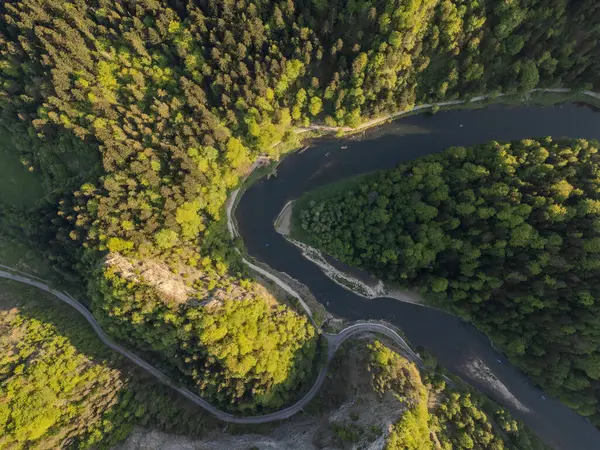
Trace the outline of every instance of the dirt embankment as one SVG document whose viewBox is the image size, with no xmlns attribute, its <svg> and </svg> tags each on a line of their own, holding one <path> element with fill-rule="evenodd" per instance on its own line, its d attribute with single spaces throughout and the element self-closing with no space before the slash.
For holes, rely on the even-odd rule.
<svg viewBox="0 0 600 450">
<path fill-rule="evenodd" d="M 287 203 L 283 208 L 277 218 L 275 222 L 275 227 L 276 231 L 286 237 L 290 235 L 291 231 L 291 222 L 293 210 L 293 206 L 296 200 L 292 200 Z"/>
</svg>

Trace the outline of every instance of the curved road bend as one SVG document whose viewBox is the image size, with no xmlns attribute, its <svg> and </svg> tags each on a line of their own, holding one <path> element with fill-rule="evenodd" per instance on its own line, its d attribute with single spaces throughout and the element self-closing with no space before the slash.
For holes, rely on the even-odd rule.
<svg viewBox="0 0 600 450">
<path fill-rule="evenodd" d="M 384 325 L 376 323 L 359 323 L 350 326 L 341 331 L 340 333 L 336 334 L 322 333 L 328 342 L 329 354 L 328 358 L 330 361 L 338 348 L 347 340 L 361 333 L 368 332 L 377 333 L 385 336 L 391 339 L 397 344 L 401 346 L 404 350 L 406 358 L 419 365 L 421 364 L 421 359 L 398 333 Z"/>
<path fill-rule="evenodd" d="M 323 334 L 329 343 L 328 362 L 323 365 L 313 386 L 297 403 L 281 410 L 267 415 L 243 417 L 224 412 L 184 387 L 180 387 L 177 383 L 159 370 L 123 347 L 115 343 L 103 330 L 87 308 L 67 294 L 52 288 L 45 283 L 28 277 L 0 270 L 0 278 L 5 278 L 32 286 L 47 292 L 77 310 L 89 323 L 102 342 L 111 349 L 120 354 L 153 376 L 161 382 L 175 390 L 195 404 L 201 407 L 219 419 L 227 422 L 241 424 L 257 424 L 286 419 L 301 411 L 317 394 L 326 378 L 329 362 L 342 343 L 362 332 L 373 332 L 385 335 L 404 348 L 412 361 L 419 361 L 418 357 L 400 336 L 393 330 L 383 325 L 370 323 L 356 324 L 344 329 L 338 334 Z"/>
</svg>

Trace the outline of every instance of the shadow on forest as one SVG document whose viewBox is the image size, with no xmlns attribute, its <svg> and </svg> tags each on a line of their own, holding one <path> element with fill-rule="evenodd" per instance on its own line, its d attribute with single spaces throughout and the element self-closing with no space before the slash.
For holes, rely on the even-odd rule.
<svg viewBox="0 0 600 450">
<path fill-rule="evenodd" d="M 86 397 L 79 399 L 77 407 L 83 406 L 85 410 L 99 410 L 94 422 L 88 414 L 82 414 L 86 421 L 85 428 L 92 431 L 95 439 L 102 437 L 102 443 L 111 445 L 124 439 L 130 432 L 134 426 L 148 426 L 158 430 L 195 436 L 202 436 L 208 428 L 213 428 L 219 422 L 194 404 L 179 396 L 169 388 L 157 382 L 104 345 L 95 334 L 90 326 L 78 313 L 51 296 L 32 287 L 8 280 L 0 280 L 0 316 L 14 308 L 19 308 L 18 316 L 26 321 L 33 320 L 50 325 L 54 330 L 56 335 L 65 337 L 78 353 L 90 359 L 94 365 L 100 365 L 110 370 L 119 370 L 117 385 L 114 378 L 109 377 L 109 385 L 99 386 L 103 391 L 102 399 L 115 397 L 105 405 L 86 404 Z M 47 363 L 52 364 L 51 355 L 39 354 L 37 358 L 50 358 Z M 86 389 L 85 396 L 95 393 L 96 387 L 89 393 Z M 74 416 L 67 419 L 76 422 L 78 417 Z M 35 388 L 29 395 L 37 396 Z"/>
<path fill-rule="evenodd" d="M 168 398 L 171 403 L 170 408 L 181 409 L 197 415 L 204 412 L 201 408 L 183 398 L 160 383 L 107 347 L 101 342 L 85 319 L 77 312 L 50 295 L 30 286 L 7 280 L 0 280 L 0 291 L 5 294 L 0 301 L 0 311 L 7 311 L 15 307 L 19 308 L 19 314 L 22 318 L 35 320 L 52 325 L 58 335 L 63 336 L 82 354 L 99 364 L 125 373 L 127 386 L 132 384 L 136 396 L 142 398 L 145 403 L 155 403 L 155 396 L 146 394 L 160 391 L 163 398 Z M 289 377 L 277 384 L 273 384 L 264 397 L 268 398 L 272 395 L 280 396 L 291 390 L 296 391 L 296 395 L 289 401 L 284 401 L 276 410 L 294 403 L 311 388 L 318 373 L 319 366 L 315 362 L 319 355 L 311 357 L 319 347 L 317 337 L 296 350 L 289 363 Z M 133 352 L 176 380 L 185 381 L 190 387 L 194 385 L 194 380 L 183 374 L 175 367 L 165 363 L 160 354 L 154 351 L 141 351 L 137 348 L 130 348 Z M 262 411 L 259 407 L 252 415 L 274 412 L 272 408 Z M 164 406 L 153 408 L 146 404 L 144 409 L 151 410 L 155 409 L 157 414 L 164 409 Z M 118 393 L 128 399 L 131 394 L 124 389 Z M 218 421 L 206 413 L 211 423 Z M 250 401 L 260 402 L 260 395 Z M 118 342 L 129 348 L 128 342 Z M 303 378 L 301 382 L 297 382 L 299 377 Z"/>
</svg>

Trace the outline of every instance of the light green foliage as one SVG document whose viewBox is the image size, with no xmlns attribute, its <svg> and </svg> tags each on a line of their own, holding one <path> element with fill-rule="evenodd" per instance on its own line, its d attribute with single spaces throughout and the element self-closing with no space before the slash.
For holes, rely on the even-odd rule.
<svg viewBox="0 0 600 450">
<path fill-rule="evenodd" d="M 295 313 L 284 306 L 269 304 L 266 298 L 231 285 L 231 280 L 214 272 L 206 286 L 216 294 L 215 287 L 238 290 L 243 298 L 211 302 L 207 306 L 167 304 L 148 286 L 141 284 L 133 285 L 121 277 L 116 269 L 110 269 L 98 276 L 97 286 L 93 286 L 94 311 L 118 337 L 132 341 L 146 350 L 163 355 L 170 367 L 175 368 L 207 399 L 227 410 L 256 413 L 280 408 L 293 399 L 294 394 L 312 374 L 316 347 L 316 334 L 306 317 Z M 156 327 L 157 320 L 162 327 Z"/>
<path fill-rule="evenodd" d="M 124 252 L 133 248 L 133 243 L 119 238 L 114 237 L 109 239 L 106 245 L 107 249 L 112 252 Z"/>
<path fill-rule="evenodd" d="M 385 346 L 381 342 L 377 341 L 369 346 L 371 359 L 369 363 L 369 367 L 372 374 L 374 390 L 382 395 L 389 390 L 394 391 L 400 400 L 417 404 L 421 399 L 421 389 L 422 385 L 419 373 L 415 366 L 407 360 Z"/>
<path fill-rule="evenodd" d="M 226 158 L 231 164 L 234 169 L 248 163 L 248 159 L 247 150 L 243 145 L 239 139 L 235 138 L 230 138 L 227 144 Z"/>
<path fill-rule="evenodd" d="M 293 141 L 291 127 L 325 119 L 329 125 L 357 127 L 369 117 L 424 102 L 445 100 L 492 90 L 514 92 L 537 86 L 585 86 L 598 81 L 598 43 L 593 0 L 574 2 L 425 0 L 319 1 L 315 2 L 193 1 L 21 0 L 3 3 L 0 20 L 0 118 L 11 130 L 21 159 L 42 177 L 49 201 L 25 218 L 14 210 L 1 215 L 2 224 L 21 231 L 63 270 L 77 270 L 88 282 L 108 252 L 185 269 L 201 267 L 206 274 L 197 291 L 198 303 L 211 299 L 217 288 L 226 302 L 251 294 L 253 284 L 240 281 L 241 267 L 222 222 L 226 197 L 259 154 L 279 157 L 278 141 Z M 466 191 L 456 215 L 447 219 L 451 190 L 436 164 L 412 175 L 433 189 L 399 221 L 389 211 L 394 192 L 383 194 L 367 217 L 356 223 L 356 242 L 335 241 L 335 253 L 350 255 L 355 244 L 361 253 L 351 256 L 403 279 L 416 277 L 463 305 L 466 297 L 481 304 L 491 289 L 505 289 L 497 274 L 483 271 L 477 264 L 492 257 L 502 258 L 516 248 L 550 253 L 536 261 L 520 261 L 508 278 L 516 283 L 531 272 L 540 277 L 565 261 L 552 257 L 562 247 L 586 252 L 580 266 L 592 272 L 599 268 L 590 243 L 589 252 L 572 243 L 578 236 L 565 236 L 563 244 L 552 243 L 550 236 L 534 234 L 522 224 L 539 219 L 538 210 L 558 227 L 600 208 L 594 203 L 567 204 L 580 198 L 575 188 L 566 200 L 547 208 L 531 199 L 532 217 L 510 205 L 476 205 Z M 114 334 L 156 354 L 192 383 L 202 379 L 196 390 L 228 407 L 242 397 L 238 409 L 273 408 L 289 400 L 310 365 L 312 340 L 308 325 L 287 310 L 264 309 L 259 301 L 240 302 L 233 310 L 215 310 L 226 317 L 206 338 L 210 343 L 226 330 L 225 338 L 236 336 L 236 342 L 214 341 L 219 355 L 210 354 L 208 346 L 179 324 L 199 327 L 193 300 L 179 306 L 132 282 L 118 284 L 101 272 L 91 285 L 96 312 L 104 311 L 105 325 Z M 453 244 L 448 252 L 448 236 L 485 220 L 495 220 L 506 232 L 487 247 Z M 249 320 L 269 332 L 256 350 L 234 332 L 229 320 L 252 334 L 239 320 L 244 309 Z M 480 187 L 497 172 L 476 164 L 465 164 L 458 176 Z M 526 314 L 553 310 L 555 297 L 518 295 Z M 429 274 L 424 268 L 436 265 L 441 255 L 461 259 L 460 274 Z M 535 289 L 564 290 L 561 277 L 550 273 Z M 404 222 L 423 225 L 408 236 L 396 235 Z M 534 338 L 525 332 L 513 347 L 521 353 Z M 570 331 L 580 319 L 574 312 L 560 326 Z M 215 371 L 209 381 L 199 375 L 205 363 Z M 579 342 L 570 346 L 583 354 L 591 351 Z M 397 258 L 396 246 L 407 250 L 407 259 Z M 284 331 L 269 326 L 271 322 L 289 327 Z M 504 304 L 498 306 L 499 314 L 508 315 Z M 290 343 L 283 335 L 295 336 L 297 344 Z M 591 303 L 584 295 L 577 307 Z M 538 321 L 557 323 L 540 314 Z M 9 197 L 21 198 L 26 188 Z M 589 226 L 600 230 L 600 220 Z M 389 226 L 391 234 L 378 232 Z"/>
<path fill-rule="evenodd" d="M 420 373 L 413 364 L 378 341 L 369 345 L 370 355 L 369 370 L 372 374 L 373 388 L 381 394 L 390 391 L 399 399 L 405 403 L 406 409 L 397 423 L 393 426 L 386 443 L 386 450 L 431 450 L 440 448 L 444 450 L 464 449 L 517 450 L 548 450 L 522 423 L 516 421 L 504 410 L 480 395 L 475 395 L 448 387 L 438 372 L 425 372 L 426 385 L 422 382 Z M 428 400 L 431 395 L 438 397 L 433 403 Z"/>
<path fill-rule="evenodd" d="M 114 91 L 118 86 L 118 81 L 113 72 L 119 67 L 115 65 L 102 60 L 98 62 L 97 69 L 97 81 L 104 95 L 104 98 L 109 101 L 112 102 L 116 101 Z M 84 84 L 80 83 L 84 87 L 88 87 Z"/>
<path fill-rule="evenodd" d="M 179 207 L 176 214 L 176 221 L 181 226 L 183 235 L 187 238 L 193 238 L 204 229 L 202 217 L 198 214 L 200 201 L 188 202 Z"/>
<path fill-rule="evenodd" d="M 316 97 L 312 97 L 310 101 L 309 110 L 310 114 L 313 116 L 317 116 L 322 110 L 322 102 L 320 98 Z"/>
<path fill-rule="evenodd" d="M 178 236 L 176 232 L 172 230 L 168 229 L 162 229 L 156 234 L 155 239 L 156 245 L 161 249 L 167 249 L 171 248 L 176 245 L 178 240 Z M 112 251 L 112 249 L 108 248 Z"/>
<path fill-rule="evenodd" d="M 102 365 L 96 365 L 83 354 L 79 353 L 55 326 L 43 322 L 38 319 L 30 319 L 15 312 L 5 312 L 0 315 L 0 347 L 3 356 L 0 360 L 0 373 L 3 380 L 0 389 L 0 446 L 12 443 L 23 449 L 27 442 L 59 442 L 53 435 L 58 431 L 66 432 L 94 408 L 102 409 L 109 408 L 114 401 L 110 397 L 102 400 L 102 396 L 113 390 L 112 384 L 121 383 L 118 371 Z M 97 414 L 88 424 L 79 423 L 80 430 L 71 430 L 72 434 L 77 435 L 85 431 L 84 426 L 94 426 L 100 419 Z M 70 406 L 66 409 L 65 402 Z"/>
<path fill-rule="evenodd" d="M 386 450 L 433 450 L 433 444 L 430 439 L 428 423 L 429 417 L 427 409 L 427 390 L 423 384 L 418 370 L 413 364 L 378 341 L 369 346 L 371 358 L 369 369 L 373 376 L 373 387 L 381 396 L 390 389 L 398 399 L 405 403 L 407 408 L 399 422 L 395 424 L 391 432 L 386 445 Z"/>
<path fill-rule="evenodd" d="M 547 138 L 503 144 L 492 143 L 468 149 L 456 148 L 401 165 L 395 169 L 366 176 L 355 188 L 336 191 L 328 197 L 310 193 L 299 201 L 296 211 L 303 238 L 344 262 L 367 270 L 380 277 L 420 289 L 438 304 L 470 317 L 483 329 L 520 365 L 545 388 L 582 414 L 600 423 L 597 402 L 600 386 L 591 379 L 596 376 L 595 363 L 600 353 L 600 308 L 595 300 L 600 294 L 598 254 L 600 250 L 599 210 L 595 206 L 600 198 L 598 143 L 581 140 L 563 140 L 555 142 Z M 313 194 L 322 200 L 310 203 Z M 448 195 L 438 195 L 441 189 Z"/>
<path fill-rule="evenodd" d="M 450 391 L 437 409 L 432 421 L 433 428 L 439 430 L 438 437 L 443 449 L 463 449 L 486 448 L 497 450 L 502 450 L 506 448 L 502 438 L 494 433 L 491 423 L 486 415 L 480 408 L 477 401 L 468 394 Z"/>
<path fill-rule="evenodd" d="M 278 95 L 282 95 L 289 87 L 300 75 L 300 73 L 304 66 L 302 62 L 298 60 L 292 60 L 286 62 L 284 73 L 281 78 L 276 85 L 275 91 Z"/>
<path fill-rule="evenodd" d="M 431 416 L 430 427 L 434 431 L 443 450 L 466 449 L 479 449 L 502 450 L 506 449 L 525 450 L 548 450 L 522 423 L 513 419 L 508 412 L 486 399 L 482 396 L 456 390 L 447 387 L 441 394 L 443 398 Z"/>
<path fill-rule="evenodd" d="M 430 437 L 430 433 L 427 421 L 428 417 L 426 401 L 423 401 L 413 409 L 406 410 L 399 422 L 394 425 L 386 444 L 386 450 L 432 450 L 434 447 Z"/>
<path fill-rule="evenodd" d="M 2 280 L 0 287 L 0 448 L 15 449 L 46 448 L 63 448 L 68 443 L 68 448 L 108 448 L 126 436 L 135 425 L 146 424 L 169 430 L 196 434 L 206 425 L 206 420 L 198 418 L 197 410 L 184 408 L 165 388 L 128 376 L 122 369 L 121 360 L 101 343 L 85 320 L 65 305 L 59 304 L 49 295 L 41 294 L 37 289 Z"/>
</svg>

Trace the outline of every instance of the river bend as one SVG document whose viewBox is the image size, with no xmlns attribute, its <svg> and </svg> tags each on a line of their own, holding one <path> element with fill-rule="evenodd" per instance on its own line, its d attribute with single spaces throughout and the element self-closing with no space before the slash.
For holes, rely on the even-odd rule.
<svg viewBox="0 0 600 450">
<path fill-rule="evenodd" d="M 273 223 L 285 203 L 316 187 L 361 173 L 393 167 L 402 162 L 454 146 L 470 146 L 494 140 L 505 141 L 544 136 L 600 139 L 600 114 L 588 107 L 567 104 L 553 107 L 533 107 L 511 108 L 495 106 L 480 110 L 460 110 L 440 112 L 432 116 L 422 114 L 404 118 L 366 133 L 359 139 L 321 139 L 307 150 L 285 158 L 277 169 L 278 176 L 260 180 L 245 192 L 235 212 L 239 230 L 250 255 L 273 268 L 286 273 L 306 285 L 320 302 L 332 313 L 349 320 L 370 319 L 383 319 L 401 328 L 413 345 L 421 345 L 434 355 L 442 365 L 505 406 L 518 418 L 522 420 L 546 443 L 559 450 L 600 450 L 600 432 L 591 424 L 557 400 L 544 395 L 531 380 L 493 349 L 488 339 L 471 325 L 443 312 L 387 298 L 366 299 L 348 291 L 332 281 L 315 265 L 303 257 L 299 249 L 287 241 L 274 230 Z M 472 368 L 486 366 L 511 395 L 504 395 L 476 374 Z"/>
</svg>

